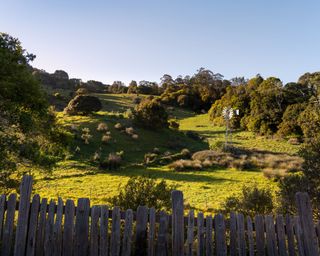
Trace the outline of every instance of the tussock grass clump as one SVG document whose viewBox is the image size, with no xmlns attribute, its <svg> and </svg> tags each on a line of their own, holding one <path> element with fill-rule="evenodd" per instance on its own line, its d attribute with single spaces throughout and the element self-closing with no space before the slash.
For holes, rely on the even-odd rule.
<svg viewBox="0 0 320 256">
<path fill-rule="evenodd" d="M 109 135 L 103 135 L 101 141 L 103 142 L 101 143 L 107 144 L 111 141 L 112 137 Z"/>
<path fill-rule="evenodd" d="M 203 166 L 201 162 L 202 161 L 196 160 L 186 160 L 180 159 L 182 160 L 178 160 L 172 163 L 168 166 L 169 168 L 175 171 L 181 172 L 182 171 L 191 171 L 200 170 L 204 167 Z"/>
<path fill-rule="evenodd" d="M 88 128 L 83 128 L 82 131 L 81 139 L 83 140 L 85 144 L 89 144 L 90 142 L 90 138 L 91 140 L 92 136 L 90 133 L 90 129 Z"/>
<path fill-rule="evenodd" d="M 108 131 L 108 127 L 106 123 L 100 122 L 102 123 L 99 123 L 97 127 L 97 131 L 104 132 Z"/>
<path fill-rule="evenodd" d="M 134 134 L 130 137 L 133 137 L 131 138 L 137 140 L 139 138 L 138 134 Z"/>
<path fill-rule="evenodd" d="M 100 168 L 105 169 L 114 170 L 119 169 L 120 165 L 121 167 L 122 160 L 123 150 L 122 152 L 116 153 L 113 152 L 108 155 L 109 156 L 105 158 L 105 160 L 100 162 Z"/>
<path fill-rule="evenodd" d="M 115 129 L 119 130 L 123 129 L 123 127 L 121 123 L 116 123 L 114 127 Z"/>
<path fill-rule="evenodd" d="M 288 170 L 284 169 L 275 169 L 267 168 L 263 170 L 263 173 L 266 178 L 270 179 L 279 180 L 288 175 Z"/>
<path fill-rule="evenodd" d="M 131 136 L 135 134 L 135 131 L 133 127 L 129 127 L 125 129 L 126 134 L 130 135 Z"/>
<path fill-rule="evenodd" d="M 182 149 L 180 153 L 182 154 L 180 155 L 184 155 L 182 156 L 189 158 L 191 157 L 191 153 L 189 149 L 185 148 L 183 149 Z"/>
</svg>

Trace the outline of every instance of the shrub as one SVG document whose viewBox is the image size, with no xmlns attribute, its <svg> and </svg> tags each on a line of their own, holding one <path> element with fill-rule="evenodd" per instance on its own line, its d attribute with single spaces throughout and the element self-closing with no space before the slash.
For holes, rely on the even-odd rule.
<svg viewBox="0 0 320 256">
<path fill-rule="evenodd" d="M 83 140 L 85 144 L 89 144 L 89 140 L 93 137 L 92 136 L 90 133 L 90 129 L 88 128 L 83 128 L 82 131 L 81 139 Z"/>
<path fill-rule="evenodd" d="M 76 95 L 83 95 L 88 94 L 88 90 L 85 88 L 80 88 L 76 91 Z"/>
<path fill-rule="evenodd" d="M 158 154 L 152 153 L 146 153 L 144 156 L 144 163 L 148 164 L 154 161 L 155 161 L 158 156 Z"/>
<path fill-rule="evenodd" d="M 100 162 L 100 168 L 112 170 L 120 169 L 118 168 L 121 166 L 122 158 L 122 154 L 116 153 L 110 153 L 107 158 L 103 161 Z"/>
<path fill-rule="evenodd" d="M 133 100 L 134 105 L 135 104 L 139 104 L 140 103 L 142 99 L 139 97 L 135 97 Z"/>
<path fill-rule="evenodd" d="M 175 186 L 169 185 L 164 180 L 157 182 L 153 179 L 145 177 L 131 177 L 128 181 L 123 187 L 119 187 L 120 191 L 118 195 L 108 199 L 111 204 L 119 206 L 123 210 L 127 209 L 131 209 L 136 210 L 140 205 L 144 205 L 148 207 L 154 207 L 158 211 L 163 210 L 170 211 L 171 207 L 171 191 L 175 189 Z"/>
<path fill-rule="evenodd" d="M 192 131 L 189 131 L 185 132 L 185 135 L 190 138 L 198 141 L 202 140 L 202 139 L 198 134 L 198 133 Z"/>
<path fill-rule="evenodd" d="M 109 135 L 103 135 L 101 140 L 104 144 L 108 144 L 111 140 L 113 138 Z"/>
<path fill-rule="evenodd" d="M 175 171 L 181 172 L 182 171 L 192 171 L 201 170 L 203 167 L 201 161 L 197 160 L 185 160 L 181 159 L 174 162 L 169 165 L 169 168 Z"/>
<path fill-rule="evenodd" d="M 139 137 L 137 134 L 134 134 L 130 137 L 133 137 L 131 138 L 137 140 Z"/>
<path fill-rule="evenodd" d="M 180 153 L 182 153 L 180 154 L 186 157 L 189 158 L 191 157 L 191 153 L 190 153 L 189 149 L 185 148 L 183 149 L 182 149 Z"/>
<path fill-rule="evenodd" d="M 77 95 L 76 97 L 69 102 L 67 107 L 64 110 L 65 113 L 69 115 L 74 115 L 78 114 L 87 115 L 93 112 L 97 112 L 98 111 L 102 108 L 102 104 L 98 97 L 93 96 L 81 95 Z"/>
<path fill-rule="evenodd" d="M 120 130 L 123 128 L 122 124 L 120 123 L 116 123 L 114 127 L 115 129 Z"/>
<path fill-rule="evenodd" d="M 129 135 L 131 136 L 134 135 L 135 132 L 133 128 L 131 127 L 129 127 L 125 129 L 125 132 Z"/>
<path fill-rule="evenodd" d="M 233 212 L 239 212 L 252 217 L 258 214 L 263 214 L 261 215 L 270 214 L 273 210 L 274 206 L 273 201 L 272 191 L 268 188 L 259 188 L 256 183 L 251 185 L 243 186 L 243 187 L 240 195 L 235 195 L 228 197 L 224 203 L 223 202 L 223 207 L 222 211 L 226 213 Z"/>
<path fill-rule="evenodd" d="M 108 131 L 108 127 L 106 123 L 100 122 L 102 123 L 99 123 L 97 127 L 97 131 L 104 132 Z"/>
<path fill-rule="evenodd" d="M 165 110 L 165 109 L 158 101 L 154 99 L 150 100 L 151 99 L 145 99 L 139 104 L 135 107 L 134 114 L 134 121 L 139 125 L 143 126 L 147 128 L 161 128 L 168 127 L 168 115 Z"/>
<path fill-rule="evenodd" d="M 173 120 L 170 120 L 169 123 L 169 127 L 173 129 L 178 130 L 180 125 L 179 123 Z"/>
<path fill-rule="evenodd" d="M 100 161 L 101 157 L 101 153 L 97 152 L 95 152 L 92 158 L 93 161 L 95 162 Z"/>
</svg>

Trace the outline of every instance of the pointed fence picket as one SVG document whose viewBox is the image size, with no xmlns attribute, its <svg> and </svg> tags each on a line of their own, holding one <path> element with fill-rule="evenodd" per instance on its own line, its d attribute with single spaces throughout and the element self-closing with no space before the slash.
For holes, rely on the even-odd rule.
<svg viewBox="0 0 320 256">
<path fill-rule="evenodd" d="M 0 255 L 58 255 L 102 255 L 122 256 L 137 255 L 161 256 L 174 255 L 207 255 L 277 255 L 281 256 L 306 255 L 319 256 L 320 229 L 320 222 L 314 223 L 309 195 L 305 193 L 297 193 L 296 198 L 298 216 L 266 215 L 268 216 L 257 215 L 252 218 L 239 213 L 231 213 L 230 217 L 222 214 L 204 216 L 203 212 L 197 212 L 197 218 L 191 209 L 185 217 L 182 191 L 172 191 L 172 216 L 164 212 L 157 213 L 153 207 L 149 209 L 145 206 L 139 206 L 136 212 L 130 209 L 121 212 L 119 206 L 110 209 L 106 206 L 90 206 L 90 200 L 86 198 L 79 198 L 76 206 L 73 200 L 64 201 L 60 198 L 56 201 L 43 198 L 36 194 L 31 199 L 32 185 L 32 177 L 24 176 L 21 184 L 19 199 L 15 193 L 8 196 L 0 195 Z"/>
</svg>

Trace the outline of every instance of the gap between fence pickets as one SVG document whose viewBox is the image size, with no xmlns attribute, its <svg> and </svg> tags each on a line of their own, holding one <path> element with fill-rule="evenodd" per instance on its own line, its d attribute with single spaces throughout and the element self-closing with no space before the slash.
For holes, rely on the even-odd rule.
<svg viewBox="0 0 320 256">
<path fill-rule="evenodd" d="M 126 216 L 126 211 L 120 211 L 120 218 L 121 220 L 125 220 Z M 158 213 L 156 213 L 156 217 L 155 221 L 156 223 L 160 223 L 160 214 Z M 226 228 L 230 228 L 230 221 L 229 219 L 225 219 L 225 222 Z M 108 218 L 111 219 L 112 219 L 112 209 L 108 209 Z M 197 226 L 198 218 L 196 217 L 194 217 L 194 225 Z M 172 223 L 172 220 L 171 215 L 167 215 L 169 216 L 169 225 L 173 224 Z M 19 207 L 19 201 L 17 201 L 16 204 L 16 211 L 18 211 Z M 188 216 L 184 216 L 184 222 L 187 223 L 188 223 Z M 133 219 L 135 222 L 136 218 L 136 212 L 133 212 Z M 54 212 L 56 215 L 57 211 L 57 205 L 55 205 Z M 89 215 L 91 218 L 91 213 L 92 209 L 94 206 L 92 206 L 89 211 Z M 255 231 L 255 223 L 253 222 L 252 221 L 253 231 Z M 76 217 L 77 207 L 78 206 L 75 206 L 74 216 L 75 215 Z M 287 230 L 286 225 L 284 222 L 285 233 L 287 233 Z M 65 205 L 63 205 L 63 214 L 65 214 Z M 7 203 L 5 203 L 5 207 L 4 209 L 6 212 L 7 208 Z M 47 203 L 46 212 L 48 212 L 49 206 Z M 204 226 L 206 223 L 206 218 L 204 218 Z M 32 202 L 30 202 L 30 210 L 32 206 Z M 96 205 L 99 206 L 104 206 L 102 205 Z M 247 231 L 247 226 L 245 228 Z M 40 209 L 39 207 L 39 211 L 40 213 Z M 276 228 L 276 223 L 275 226 Z"/>
</svg>

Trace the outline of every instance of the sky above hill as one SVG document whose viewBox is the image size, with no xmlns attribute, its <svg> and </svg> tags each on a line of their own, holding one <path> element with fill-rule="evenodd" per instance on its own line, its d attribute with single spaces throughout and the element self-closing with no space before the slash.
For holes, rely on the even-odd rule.
<svg viewBox="0 0 320 256">
<path fill-rule="evenodd" d="M 272 0 L 228 0 L 224 1 L 184 0 L 136 0 L 102 1 L 74 0 L 62 1 L 21 0 L 7 1 L 1 1 L 0 30 L 20 39 L 27 50 L 37 55 L 34 66 L 52 72 L 57 69 L 62 69 L 68 72 L 70 77 L 76 77 L 85 80 L 98 80 L 108 84 L 117 79 L 127 83 L 133 80 L 146 80 L 159 82 L 162 74 L 169 74 L 175 77 L 179 75 L 192 75 L 201 67 L 220 73 L 228 79 L 237 76 L 253 77 L 258 73 L 265 77 L 276 76 L 285 82 L 296 81 L 304 72 L 320 71 L 320 1 Z"/>
</svg>

